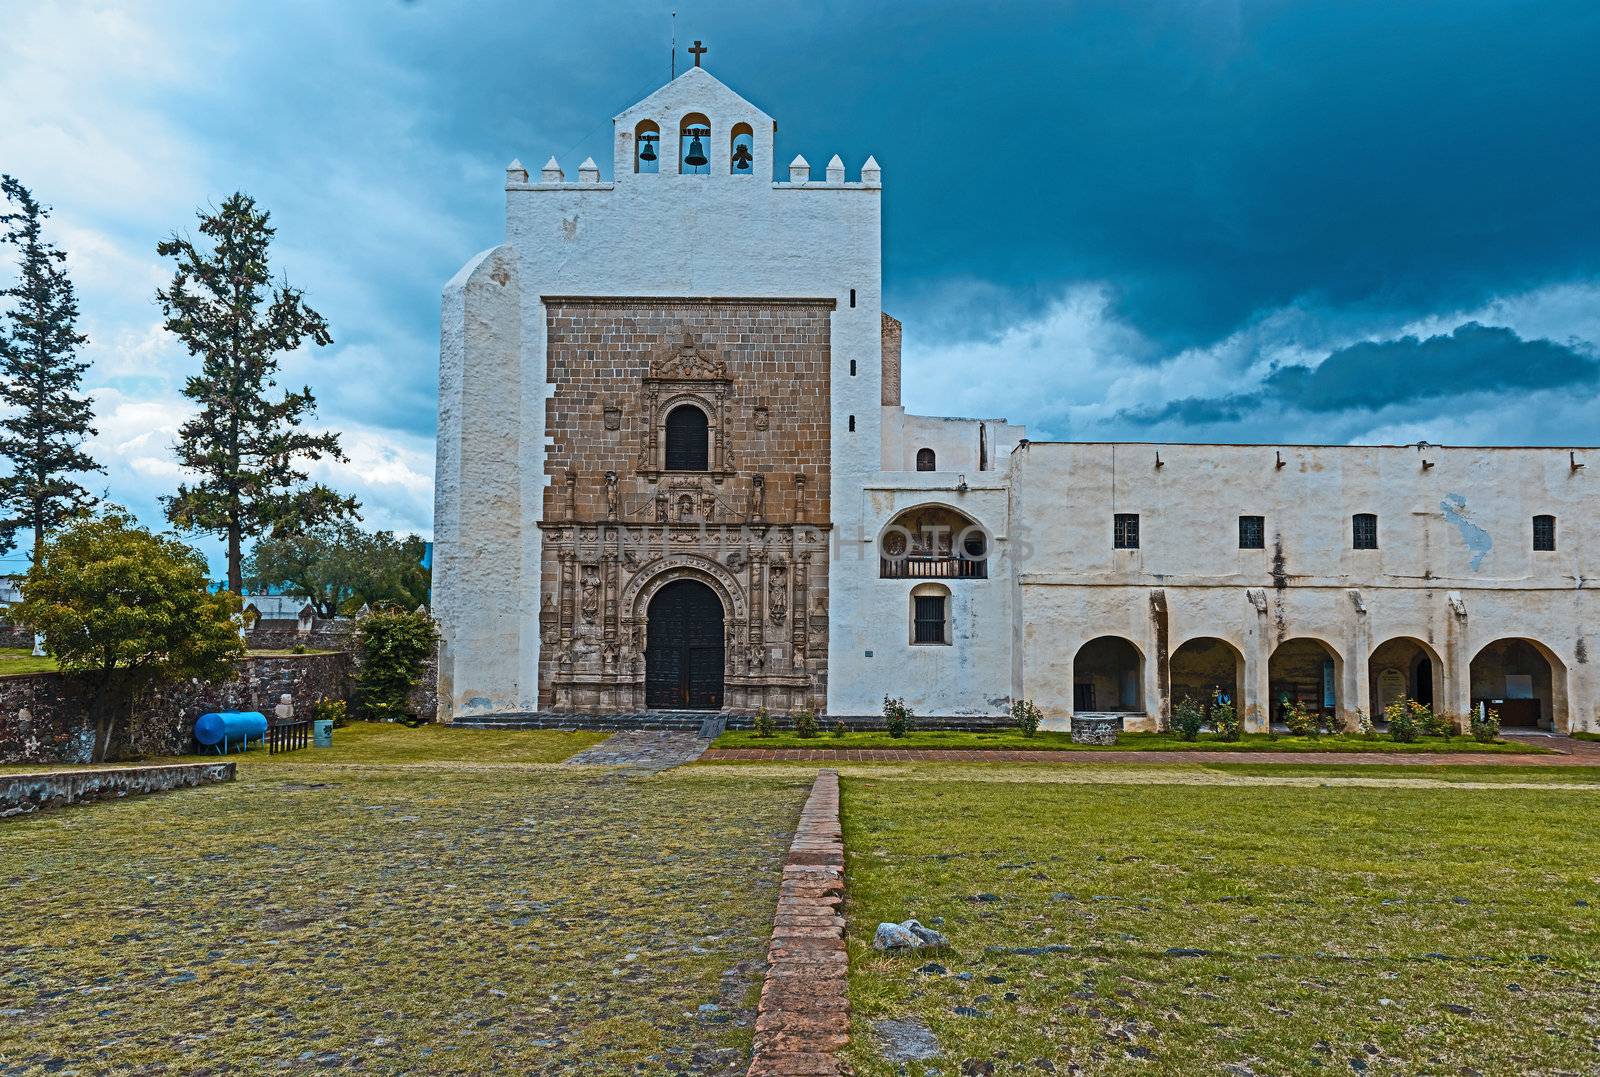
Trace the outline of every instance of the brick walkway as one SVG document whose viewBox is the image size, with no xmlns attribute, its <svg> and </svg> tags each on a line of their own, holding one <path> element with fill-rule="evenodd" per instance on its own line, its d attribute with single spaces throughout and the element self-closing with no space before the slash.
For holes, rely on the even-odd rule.
<svg viewBox="0 0 1600 1077">
<path fill-rule="evenodd" d="M 749 1077 L 801 1076 L 825 1077 L 850 1073 L 838 1054 L 848 1040 L 847 957 L 844 939 L 844 858 L 839 811 L 839 778 L 833 770 L 820 771 L 804 808 L 786 860 L 768 955 L 768 969 L 759 1004 Z"/>
<path fill-rule="evenodd" d="M 580 766 L 607 766 L 624 767 L 653 772 L 664 770 L 698 759 L 711 742 L 684 732 L 628 731 L 615 733 L 604 741 L 569 758 L 565 765 Z"/>
<path fill-rule="evenodd" d="M 710 749 L 701 757 L 704 762 L 735 761 L 767 761 L 816 763 L 955 762 L 1062 764 L 1141 764 L 1274 763 L 1444 766 L 1464 764 L 1546 766 L 1600 766 L 1600 742 L 1577 741 L 1564 738 L 1530 739 L 1530 746 L 1550 748 L 1561 754 L 1512 754 L 1457 752 L 1404 753 L 1394 752 L 1284 752 L 1262 751 L 1072 751 L 889 749 Z"/>
</svg>

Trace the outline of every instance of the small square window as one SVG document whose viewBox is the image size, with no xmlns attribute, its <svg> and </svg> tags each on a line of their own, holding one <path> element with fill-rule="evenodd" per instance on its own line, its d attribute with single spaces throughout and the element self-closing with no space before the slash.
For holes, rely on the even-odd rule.
<svg viewBox="0 0 1600 1077">
<path fill-rule="evenodd" d="M 946 644 L 946 597 L 942 595 L 916 595 L 914 599 L 914 642 L 918 644 Z"/>
<path fill-rule="evenodd" d="M 1352 529 L 1353 548 L 1359 550 L 1378 550 L 1377 523 L 1377 518 L 1375 514 L 1363 513 L 1354 515 L 1352 519 Z"/>
<path fill-rule="evenodd" d="M 1139 549 L 1140 543 L 1139 514 L 1118 513 L 1114 515 L 1114 549 Z"/>
<path fill-rule="evenodd" d="M 1239 532 L 1238 544 L 1240 549 L 1265 549 L 1265 537 L 1264 516 L 1240 516 L 1238 520 Z"/>
<path fill-rule="evenodd" d="M 1533 550 L 1543 552 L 1552 552 L 1556 550 L 1556 518 L 1552 515 L 1535 515 L 1532 520 L 1533 536 Z"/>
</svg>

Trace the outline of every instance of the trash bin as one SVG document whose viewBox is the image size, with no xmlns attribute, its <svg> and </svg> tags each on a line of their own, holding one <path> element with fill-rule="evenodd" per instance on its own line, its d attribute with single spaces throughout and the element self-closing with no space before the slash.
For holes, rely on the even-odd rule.
<svg viewBox="0 0 1600 1077">
<path fill-rule="evenodd" d="M 332 746 L 333 721 L 329 720 L 315 720 L 313 724 L 313 743 L 316 748 L 326 748 Z"/>
</svg>

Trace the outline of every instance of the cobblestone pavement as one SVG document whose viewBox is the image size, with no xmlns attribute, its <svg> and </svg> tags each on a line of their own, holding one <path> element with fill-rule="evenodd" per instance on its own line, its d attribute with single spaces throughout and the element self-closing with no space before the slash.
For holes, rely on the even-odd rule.
<svg viewBox="0 0 1600 1077">
<path fill-rule="evenodd" d="M 713 749 L 704 755 L 705 761 L 860 762 L 979 762 L 1061 764 L 1285 763 L 1304 764 L 1438 765 L 1600 766 L 1600 743 L 1552 737 L 1527 739 L 1531 747 L 1551 748 L 1558 753 L 1533 755 L 1461 752 L 1402 753 L 1374 752 L 1171 751 L 1109 751 L 890 749 Z M 609 741 L 590 751 L 604 749 Z"/>
<path fill-rule="evenodd" d="M 616 733 L 604 741 L 569 758 L 565 764 L 579 766 L 618 766 L 656 772 L 697 760 L 712 742 L 689 733 L 653 731 L 625 731 Z"/>
</svg>

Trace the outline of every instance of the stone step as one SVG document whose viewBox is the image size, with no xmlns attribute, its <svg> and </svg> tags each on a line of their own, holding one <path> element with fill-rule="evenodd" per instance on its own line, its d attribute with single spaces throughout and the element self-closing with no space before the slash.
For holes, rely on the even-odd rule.
<svg viewBox="0 0 1600 1077">
<path fill-rule="evenodd" d="M 747 730 L 753 727 L 754 715 L 746 712 L 674 711 L 647 711 L 622 714 L 595 714 L 560 712 L 510 712 L 462 717 L 449 724 L 459 728 L 514 730 L 574 730 L 615 731 L 636 730 L 696 732 L 710 740 L 726 729 Z M 920 730 L 983 732 L 1011 728 L 1011 720 L 1004 716 L 932 716 L 913 719 L 910 728 Z M 839 719 L 852 731 L 883 731 L 885 724 L 882 715 L 819 717 L 822 735 L 831 732 L 834 722 Z M 787 715 L 773 715 L 779 730 L 792 725 Z"/>
</svg>

